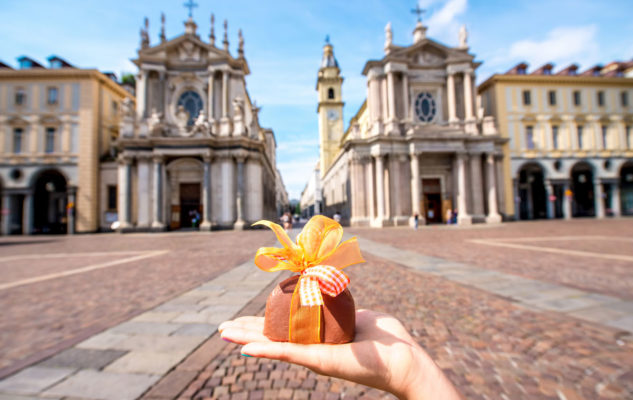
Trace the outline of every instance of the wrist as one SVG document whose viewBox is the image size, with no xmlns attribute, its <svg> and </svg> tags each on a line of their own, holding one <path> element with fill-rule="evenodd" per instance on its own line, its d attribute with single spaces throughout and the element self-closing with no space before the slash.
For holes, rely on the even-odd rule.
<svg viewBox="0 0 633 400">
<path fill-rule="evenodd" d="M 424 400 L 433 399 L 460 400 L 461 398 L 457 391 L 439 367 L 421 347 L 415 345 L 416 349 L 414 359 L 416 360 L 412 367 L 403 391 L 397 397 L 408 400 Z"/>
</svg>

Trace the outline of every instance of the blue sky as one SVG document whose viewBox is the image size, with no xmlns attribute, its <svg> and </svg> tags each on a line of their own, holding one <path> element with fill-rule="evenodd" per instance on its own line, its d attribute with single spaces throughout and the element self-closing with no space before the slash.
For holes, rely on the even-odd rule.
<svg viewBox="0 0 633 400">
<path fill-rule="evenodd" d="M 364 100 L 366 93 L 365 78 L 360 74 L 366 61 L 383 57 L 384 26 L 391 21 L 396 45 L 411 44 L 415 18 L 410 12 L 416 1 L 340 0 L 307 1 L 287 0 L 278 1 L 236 0 L 228 2 L 198 0 L 194 15 L 201 38 L 208 40 L 210 12 L 216 15 L 216 37 L 221 36 L 221 21 L 228 18 L 230 49 L 235 55 L 237 43 L 237 29 L 242 28 L 245 40 L 245 53 L 251 68 L 251 75 L 247 77 L 247 86 L 252 98 L 263 107 L 260 116 L 262 125 L 274 129 L 278 144 L 278 165 L 291 198 L 298 198 L 318 157 L 318 133 L 315 82 L 325 36 L 329 34 L 343 75 L 344 119 L 348 121 Z M 471 51 L 483 64 L 478 70 L 478 83 L 492 74 L 505 71 L 520 61 L 527 61 L 532 69 L 552 60 L 559 69 L 574 61 L 584 69 L 597 63 L 633 59 L 633 0 L 534 0 L 528 1 L 484 0 L 421 0 L 419 5 L 428 10 L 423 16 L 430 37 L 452 47 L 457 44 L 459 27 L 465 23 L 468 29 Z M 43 62 L 53 53 L 82 68 L 95 67 L 103 71 L 136 72 L 131 60 L 139 46 L 139 30 L 146 15 L 150 20 L 151 43 L 158 43 L 161 10 L 166 14 L 168 39 L 183 34 L 187 11 L 180 1 L 157 0 L 153 1 L 22 0 L 18 1 L 0 0 L 0 60 L 15 66 L 17 57 L 27 55 Z"/>
</svg>

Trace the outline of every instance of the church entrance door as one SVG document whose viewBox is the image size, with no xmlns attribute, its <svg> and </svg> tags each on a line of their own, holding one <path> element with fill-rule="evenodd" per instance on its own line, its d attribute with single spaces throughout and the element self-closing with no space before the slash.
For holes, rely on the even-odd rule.
<svg viewBox="0 0 633 400">
<path fill-rule="evenodd" d="M 180 197 L 180 228 L 195 228 L 199 227 L 201 221 L 202 211 L 200 200 L 200 183 L 181 183 L 179 187 Z"/>
<path fill-rule="evenodd" d="M 441 187 L 440 179 L 423 179 L 422 185 L 423 189 L 423 198 L 426 223 L 442 223 L 442 210 Z"/>
</svg>

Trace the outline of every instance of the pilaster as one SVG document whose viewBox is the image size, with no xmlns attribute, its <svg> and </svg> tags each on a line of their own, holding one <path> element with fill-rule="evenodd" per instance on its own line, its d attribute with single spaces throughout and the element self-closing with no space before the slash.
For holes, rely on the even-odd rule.
<svg viewBox="0 0 633 400">
<path fill-rule="evenodd" d="M 501 223 L 501 217 L 498 211 L 497 198 L 497 183 L 496 176 L 495 158 L 494 154 L 490 153 L 486 155 L 486 167 L 488 190 L 487 189 L 488 201 L 488 214 L 486 218 L 486 223 Z"/>
<path fill-rule="evenodd" d="M 200 230 L 205 231 L 209 231 L 212 229 L 211 214 L 211 156 L 203 156 L 203 178 L 202 193 L 203 219 L 200 225 Z"/>
<path fill-rule="evenodd" d="M 467 207 L 467 202 L 466 195 L 467 191 L 466 186 L 466 173 L 465 166 L 467 155 L 463 153 L 457 153 L 457 164 L 458 172 L 457 176 L 458 184 L 458 196 L 457 194 L 458 202 L 458 216 L 457 220 L 459 225 L 468 225 L 472 224 L 472 217 L 468 214 Z"/>
</svg>

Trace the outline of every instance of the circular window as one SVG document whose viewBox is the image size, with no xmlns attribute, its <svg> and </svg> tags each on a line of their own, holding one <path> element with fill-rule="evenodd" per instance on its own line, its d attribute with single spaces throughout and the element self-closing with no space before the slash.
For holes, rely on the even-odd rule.
<svg viewBox="0 0 633 400">
<path fill-rule="evenodd" d="M 194 91 L 189 90 L 183 93 L 180 97 L 177 104 L 178 106 L 182 106 L 186 110 L 188 114 L 188 118 L 187 125 L 189 126 L 193 125 L 194 121 L 198 116 L 203 107 L 203 103 L 201 97 Z"/>
<path fill-rule="evenodd" d="M 434 118 L 436 114 L 436 103 L 431 93 L 427 92 L 423 92 L 417 95 L 415 102 L 415 112 L 418 118 L 422 122 L 431 122 Z"/>
<path fill-rule="evenodd" d="M 22 177 L 22 172 L 20 169 L 16 168 L 10 171 L 9 175 L 12 180 L 17 181 Z"/>
</svg>

